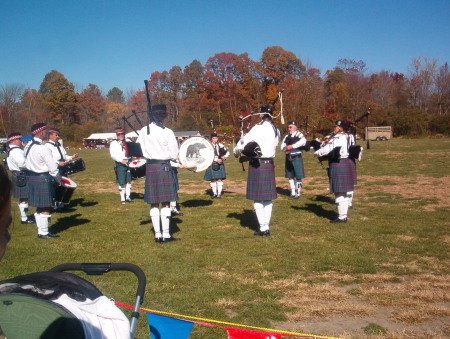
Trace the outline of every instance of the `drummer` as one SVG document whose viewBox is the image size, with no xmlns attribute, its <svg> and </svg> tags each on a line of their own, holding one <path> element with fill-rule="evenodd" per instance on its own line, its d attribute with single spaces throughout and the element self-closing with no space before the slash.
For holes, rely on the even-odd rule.
<svg viewBox="0 0 450 339">
<path fill-rule="evenodd" d="M 212 190 L 212 198 L 220 199 L 222 194 L 224 182 L 222 181 L 226 179 L 226 172 L 224 162 L 229 155 L 230 154 L 227 148 L 223 144 L 218 142 L 218 136 L 215 132 L 210 135 L 210 139 L 214 149 L 214 160 L 212 164 L 206 171 L 204 176 L 204 180 L 210 181 L 210 185 Z"/>
<path fill-rule="evenodd" d="M 78 157 L 77 153 L 71 156 L 68 155 L 65 149 L 60 142 L 60 130 L 51 126 L 48 130 L 47 139 L 45 146 L 49 148 L 52 154 L 53 159 L 54 159 L 58 166 L 59 174 L 64 175 L 62 168 L 67 162 Z M 61 211 L 64 207 L 64 203 L 55 203 L 56 211 Z"/>
<path fill-rule="evenodd" d="M 131 191 L 131 175 L 129 167 L 129 162 L 127 145 L 125 141 L 125 137 L 124 130 L 118 126 L 115 130 L 116 136 L 117 138 L 110 143 L 110 153 L 111 157 L 115 162 L 115 166 L 114 168 L 116 176 L 116 181 L 118 185 L 122 205 L 128 202 L 132 202 L 130 197 Z"/>
</svg>

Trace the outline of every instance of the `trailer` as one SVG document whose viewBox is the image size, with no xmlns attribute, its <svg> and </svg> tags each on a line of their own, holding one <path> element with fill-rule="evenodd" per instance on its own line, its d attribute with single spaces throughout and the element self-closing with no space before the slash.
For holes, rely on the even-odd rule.
<svg viewBox="0 0 450 339">
<path fill-rule="evenodd" d="M 383 141 L 388 140 L 392 138 L 392 127 L 390 126 L 380 126 L 376 127 L 366 127 L 365 130 L 366 140 L 370 140 Z"/>
</svg>

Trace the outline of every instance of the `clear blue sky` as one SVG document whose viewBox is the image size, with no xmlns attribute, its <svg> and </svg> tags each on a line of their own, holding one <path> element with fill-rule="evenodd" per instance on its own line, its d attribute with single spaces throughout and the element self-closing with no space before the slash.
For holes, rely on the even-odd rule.
<svg viewBox="0 0 450 339">
<path fill-rule="evenodd" d="M 168 70 L 174 65 L 185 66 L 197 58 L 203 65 L 208 58 L 219 52 L 246 53 L 254 60 L 259 60 L 265 47 L 277 45 L 296 54 L 303 62 L 319 69 L 323 72 L 334 67 L 339 59 L 346 58 L 365 61 L 369 72 L 384 70 L 406 73 L 413 57 L 421 56 L 438 59 L 440 65 L 450 60 L 450 0 L 371 0 L 341 0 L 337 1 L 309 0 L 252 0 L 225 0 L 221 1 L 189 0 L 56 0 L 34 1 L 30 0 L 14 1 L 2 0 L 0 4 L 0 85 L 21 84 L 27 87 L 38 89 L 46 73 L 54 69 L 60 72 L 80 90 L 90 83 L 97 84 L 105 93 L 115 85 L 125 92 L 130 89 L 143 89 L 143 79 L 148 79 L 152 72 Z"/>
</svg>

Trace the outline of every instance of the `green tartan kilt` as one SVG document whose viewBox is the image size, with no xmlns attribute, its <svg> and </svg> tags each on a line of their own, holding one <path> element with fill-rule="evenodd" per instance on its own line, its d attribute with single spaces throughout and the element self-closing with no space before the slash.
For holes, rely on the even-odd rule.
<svg viewBox="0 0 450 339">
<path fill-rule="evenodd" d="M 204 176 L 204 180 L 209 181 L 213 180 L 214 179 L 226 179 L 226 170 L 224 164 L 225 163 L 221 163 L 219 169 L 217 170 L 213 170 L 211 167 L 211 166 L 207 169 Z"/>
<path fill-rule="evenodd" d="M 171 166 L 169 162 L 165 163 L 153 163 L 151 164 L 147 163 L 146 168 L 146 173 L 145 188 L 144 201 L 150 204 L 157 203 L 173 201 L 177 201 L 178 199 L 177 189 L 173 173 Z"/>
<path fill-rule="evenodd" d="M 301 155 L 293 158 L 289 157 L 291 156 L 286 156 L 285 165 L 285 178 L 292 178 L 301 179 L 305 177 L 305 173 L 303 160 Z"/>
<path fill-rule="evenodd" d="M 177 193 L 179 189 L 178 173 L 178 171 L 177 167 L 172 167 L 172 172 L 175 183 Z"/>
<path fill-rule="evenodd" d="M 248 168 L 247 193 L 247 199 L 256 201 L 263 200 L 272 200 L 277 198 L 274 165 L 273 163 L 262 163 L 258 165 L 255 161 L 251 161 Z"/>
<path fill-rule="evenodd" d="M 355 180 L 354 176 L 354 172 L 352 168 L 352 160 L 348 159 L 341 159 L 337 162 L 330 162 L 330 193 L 347 192 L 354 190 L 354 184 Z"/>
<path fill-rule="evenodd" d="M 123 186 L 127 183 L 131 182 L 131 174 L 129 170 L 128 166 L 125 165 L 121 163 L 116 163 L 114 168 L 116 175 L 116 181 L 119 185 Z"/>
<path fill-rule="evenodd" d="M 47 207 L 52 207 L 55 195 L 55 181 L 52 176 L 48 174 L 36 175 L 27 175 L 28 191 L 28 202 L 29 206 L 44 208 Z"/>
<path fill-rule="evenodd" d="M 17 184 L 17 177 L 18 173 L 17 171 L 13 171 L 12 173 L 13 193 L 14 198 L 23 199 L 27 199 L 29 194 L 28 183 L 24 186 L 23 187 L 19 187 Z"/>
</svg>

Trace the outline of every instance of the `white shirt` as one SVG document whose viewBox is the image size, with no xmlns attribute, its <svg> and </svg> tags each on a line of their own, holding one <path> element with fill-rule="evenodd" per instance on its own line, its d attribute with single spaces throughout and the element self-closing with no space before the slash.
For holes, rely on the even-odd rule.
<svg viewBox="0 0 450 339">
<path fill-rule="evenodd" d="M 142 151 L 143 155 L 146 159 L 153 160 L 176 160 L 178 157 L 179 149 L 177 141 L 174 134 L 172 130 L 167 127 L 163 129 L 152 122 L 149 126 L 150 126 L 150 133 L 151 134 L 147 135 L 147 125 L 140 130 L 137 142 L 141 144 Z"/>
<path fill-rule="evenodd" d="M 219 149 L 221 149 L 221 148 L 226 150 L 226 154 L 222 156 L 226 159 L 230 154 L 229 152 L 222 143 L 216 142 L 218 143 L 212 143 L 213 146 L 215 150 L 214 162 L 215 160 L 216 162 L 219 157 Z"/>
<path fill-rule="evenodd" d="M 8 168 L 12 171 L 21 171 L 22 169 L 26 169 L 25 159 L 25 155 L 24 150 L 20 147 L 14 145 L 10 147 L 9 155 L 7 158 L 7 162 Z"/>
<path fill-rule="evenodd" d="M 293 155 L 296 154 L 301 154 L 302 152 L 301 150 L 295 149 L 306 145 L 306 140 L 305 136 L 298 130 L 285 136 L 282 142 L 281 147 L 281 151 L 285 151 L 287 146 L 286 142 L 286 138 L 290 135 L 292 137 L 296 137 L 300 138 L 299 141 L 295 142 L 292 146 L 293 147 L 290 152 L 289 154 Z"/>
<path fill-rule="evenodd" d="M 49 148 L 42 144 L 42 139 L 34 138 L 35 141 L 39 143 L 32 146 L 32 140 L 26 145 L 24 150 L 26 157 L 26 168 L 30 171 L 37 173 L 44 173 L 48 172 L 51 176 L 55 178 L 59 178 L 59 174 L 58 167 L 56 163 L 53 159 L 52 154 Z M 27 151 L 31 146 L 31 149 L 27 155 Z"/>
<path fill-rule="evenodd" d="M 120 140 L 113 140 L 110 144 L 110 149 L 109 147 L 111 157 L 114 161 L 118 162 L 122 162 L 122 161 L 127 159 L 126 155 L 125 154 L 125 149 L 122 144 L 122 141 Z"/>
<path fill-rule="evenodd" d="M 55 161 L 57 164 L 61 161 L 65 161 L 73 159 L 72 158 L 72 156 L 68 156 L 66 151 L 62 145 L 60 143 L 59 146 L 55 146 L 55 142 L 49 140 L 45 145 L 45 146 L 49 148 L 52 153 L 52 156 Z M 58 150 L 58 147 L 61 153 L 60 155 L 60 152 Z"/>
<path fill-rule="evenodd" d="M 326 145 L 321 147 L 319 150 L 315 151 L 314 155 L 318 157 L 324 156 L 328 154 L 335 148 L 340 146 L 340 157 L 341 159 L 348 158 L 349 154 L 348 153 L 348 135 L 342 132 L 337 134 L 333 137 L 331 139 Z"/>
<path fill-rule="evenodd" d="M 255 141 L 260 146 L 262 153 L 261 158 L 275 158 L 276 148 L 280 140 L 280 131 L 273 126 L 269 121 L 265 121 L 254 126 L 237 144 L 234 150 L 234 155 L 239 155 L 247 144 L 252 141 Z"/>
</svg>

